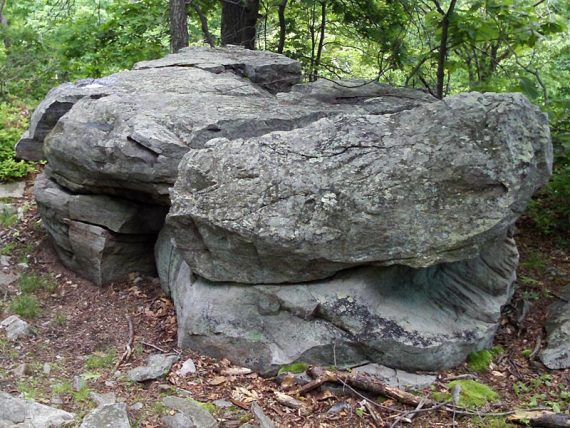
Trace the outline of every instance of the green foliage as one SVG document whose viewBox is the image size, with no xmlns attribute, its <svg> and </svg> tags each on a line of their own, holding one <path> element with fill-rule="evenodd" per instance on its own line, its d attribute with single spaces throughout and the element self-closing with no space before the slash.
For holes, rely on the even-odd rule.
<svg viewBox="0 0 570 428">
<path fill-rule="evenodd" d="M 22 161 L 16 161 L 14 157 L 15 156 L 14 147 L 21 135 L 27 127 L 28 119 L 28 112 L 25 106 L 21 104 L 12 104 L 0 102 L 0 182 L 23 177 L 27 175 L 33 168 L 32 164 Z M 6 217 L 4 212 L 1 217 Z"/>
<path fill-rule="evenodd" d="M 10 307 L 11 311 L 20 316 L 27 319 L 32 319 L 38 317 L 41 311 L 39 303 L 35 297 L 23 294 L 25 295 L 16 296 L 11 302 Z"/>
<path fill-rule="evenodd" d="M 106 353 L 100 352 L 96 352 L 92 354 L 86 359 L 85 364 L 86 369 L 98 369 L 109 368 L 113 366 L 113 362 L 115 358 L 115 351 Z"/>
<path fill-rule="evenodd" d="M 483 418 L 473 418 L 471 426 L 479 428 L 516 428 L 517 426 L 509 423 L 505 420 L 500 418 L 492 417 L 487 417 Z"/>
<path fill-rule="evenodd" d="M 309 367 L 309 365 L 303 362 L 294 362 L 294 363 L 287 365 L 281 366 L 278 372 L 278 376 L 284 373 L 292 373 L 297 374 L 305 372 Z"/>
<path fill-rule="evenodd" d="M 499 398 L 496 392 L 489 386 L 473 380 L 458 380 L 450 382 L 447 386 L 447 392 L 432 392 L 432 396 L 434 400 L 443 402 L 451 400 L 451 396 L 450 391 L 452 391 L 456 385 L 460 385 L 461 390 L 458 404 L 463 407 L 478 408 L 483 406 L 490 402 L 496 402 Z"/>
<path fill-rule="evenodd" d="M 33 293 L 39 290 L 46 290 L 53 293 L 57 287 L 57 282 L 50 276 L 46 276 L 35 273 L 25 273 L 20 277 L 19 282 L 20 289 L 23 293 L 28 294 Z"/>
<path fill-rule="evenodd" d="M 484 372 L 488 370 L 493 358 L 501 354 L 504 350 L 500 347 L 495 347 L 491 349 L 486 349 L 479 351 L 470 353 L 467 358 L 467 364 L 470 369 L 477 372 Z"/>
</svg>

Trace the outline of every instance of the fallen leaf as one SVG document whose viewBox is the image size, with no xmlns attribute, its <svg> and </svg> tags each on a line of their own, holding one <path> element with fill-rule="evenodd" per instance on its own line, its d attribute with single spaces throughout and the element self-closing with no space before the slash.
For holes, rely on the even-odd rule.
<svg viewBox="0 0 570 428">
<path fill-rule="evenodd" d="M 226 382 L 227 380 L 227 378 L 223 376 L 218 376 L 216 377 L 215 377 L 211 380 L 209 382 L 210 385 L 217 386 L 222 384 Z"/>
</svg>

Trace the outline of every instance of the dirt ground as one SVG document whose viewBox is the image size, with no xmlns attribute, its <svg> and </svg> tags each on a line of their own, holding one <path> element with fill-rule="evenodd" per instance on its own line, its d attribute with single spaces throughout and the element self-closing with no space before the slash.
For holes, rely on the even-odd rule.
<svg viewBox="0 0 570 428">
<path fill-rule="evenodd" d="M 452 426 L 453 422 L 460 427 L 505 427 L 505 415 L 489 417 L 519 408 L 540 407 L 565 412 L 570 410 L 570 371 L 549 371 L 537 360 L 528 357 L 539 346 L 544 346 L 544 326 L 548 305 L 559 298 L 559 289 L 570 282 L 570 237 L 544 237 L 524 218 L 518 223 L 517 240 L 521 256 L 517 289 L 511 305 L 505 308 L 495 344 L 498 350 L 486 372 L 475 372 L 466 365 L 438 374 L 438 381 L 430 388 L 415 393 L 419 396 L 431 397 L 447 390 L 448 380 L 455 378 L 472 378 L 493 388 L 499 399 L 465 415 L 436 409 L 415 413 L 412 422 L 403 417 L 414 408 L 392 400 L 345 388 L 325 388 L 295 397 L 303 402 L 302 409 L 294 409 L 279 403 L 277 392 L 293 394 L 285 381 L 282 385 L 275 379 L 264 379 L 254 373 L 234 375 L 223 372 L 232 364 L 176 348 L 176 319 L 172 303 L 161 291 L 157 279 L 132 274 L 129 279 L 99 288 L 63 267 L 58 261 L 47 239 L 33 202 L 30 179 L 25 199 L 18 201 L 26 210 L 24 218 L 15 225 L 0 227 L 0 252 L 11 259 L 6 271 L 40 274 L 49 279 L 48 285 L 32 293 L 39 302 L 39 314 L 30 320 L 36 335 L 15 344 L 6 340 L 0 331 L 0 390 L 60 407 L 81 416 L 95 407 L 89 392 L 114 392 L 120 401 L 128 403 L 132 427 L 161 427 L 160 417 L 170 411 L 159 403 L 163 395 L 189 396 L 205 404 L 224 399 L 228 407 L 204 406 L 212 411 L 223 427 L 236 427 L 253 420 L 249 405 L 256 400 L 276 425 L 286 427 L 325 427 L 404 426 L 419 427 Z M 128 369 L 144 364 L 149 354 L 158 352 L 175 352 L 181 358 L 166 379 L 137 384 L 125 379 L 124 374 Z M 17 280 L 0 294 L 0 320 L 13 313 L 12 301 L 21 293 Z M 117 367 L 129 341 L 129 317 L 135 330 L 131 356 Z M 182 378 L 176 372 L 188 357 L 194 361 L 197 371 Z M 517 309 L 523 307 L 527 301 L 528 315 L 521 321 L 517 320 Z M 77 376 L 83 376 L 83 385 L 75 385 Z"/>
</svg>

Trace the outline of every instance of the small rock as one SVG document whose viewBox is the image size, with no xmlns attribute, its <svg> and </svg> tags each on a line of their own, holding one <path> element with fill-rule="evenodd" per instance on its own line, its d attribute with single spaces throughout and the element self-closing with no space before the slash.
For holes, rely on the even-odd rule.
<svg viewBox="0 0 570 428">
<path fill-rule="evenodd" d="M 17 266 L 23 269 L 28 269 L 29 267 L 30 266 L 26 263 L 18 263 Z"/>
<path fill-rule="evenodd" d="M 194 401 L 190 399 L 184 399 L 167 395 L 162 401 L 164 405 L 181 413 L 186 419 L 190 420 L 193 425 L 184 425 L 184 427 L 193 426 L 201 428 L 218 428 L 218 423 L 211 414 Z M 183 418 L 179 418 L 180 421 Z"/>
<path fill-rule="evenodd" d="M 25 181 L 21 181 L 17 182 L 7 183 L 0 184 L 0 198 L 21 198 L 24 196 L 25 186 Z"/>
<path fill-rule="evenodd" d="M 0 267 L 9 267 L 11 262 L 12 257 L 5 255 L 0 255 Z"/>
<path fill-rule="evenodd" d="M 28 400 L 18 398 L 4 392 L 0 392 L 0 427 L 13 428 L 18 427 L 49 428 L 57 428 L 68 425 L 74 421 L 74 415 L 70 413 Z"/>
<path fill-rule="evenodd" d="M 4 320 L 0 324 L 0 328 L 6 329 L 6 335 L 8 340 L 15 341 L 21 338 L 32 334 L 31 328 L 27 322 L 22 320 L 16 315 L 12 315 Z"/>
<path fill-rule="evenodd" d="M 73 387 L 75 391 L 79 391 L 83 388 L 87 386 L 85 379 L 81 376 L 74 376 L 73 385 Z"/>
<path fill-rule="evenodd" d="M 115 404 L 117 400 L 115 395 L 113 392 L 103 393 L 101 394 L 96 392 L 92 392 L 90 393 L 90 397 L 97 405 L 97 407 L 103 407 L 103 406 Z"/>
<path fill-rule="evenodd" d="M 22 363 L 17 366 L 13 371 L 14 375 L 18 377 L 28 376 L 32 375 L 32 370 L 30 366 L 25 363 Z"/>
<path fill-rule="evenodd" d="M 124 403 L 116 403 L 118 404 L 107 405 L 99 407 L 87 415 L 84 419 L 80 427 L 81 428 L 130 428 L 130 424 L 128 419 L 127 408 Z"/>
<path fill-rule="evenodd" d="M 195 373 L 196 371 L 196 367 L 192 359 L 187 359 L 183 364 L 181 368 L 177 373 L 181 376 L 185 376 L 188 374 Z"/>
<path fill-rule="evenodd" d="M 251 406 L 251 410 L 256 420 L 260 426 L 260 428 L 275 428 L 275 426 L 273 422 L 266 416 L 262 409 L 257 403 L 258 402 L 253 402 Z"/>
<path fill-rule="evenodd" d="M 127 375 L 130 380 L 141 382 L 156 379 L 165 376 L 169 371 L 172 366 L 179 358 L 177 355 L 169 354 L 171 355 L 158 354 L 154 354 L 149 357 L 147 366 L 136 367 L 128 372 Z"/>
<path fill-rule="evenodd" d="M 338 402 L 330 408 L 327 412 L 327 414 L 337 414 L 344 410 L 348 411 L 350 409 L 350 405 L 345 402 Z"/>
<path fill-rule="evenodd" d="M 540 358 L 544 365 L 550 369 L 561 369 L 570 368 L 570 285 L 566 285 L 560 292 L 560 297 L 565 300 L 559 300 L 550 305 L 548 312 L 548 317 L 545 326 L 547 333 L 547 345 L 540 354 Z"/>
<path fill-rule="evenodd" d="M 43 373 L 47 375 L 49 375 L 51 372 L 51 365 L 47 362 L 43 364 Z"/>
<path fill-rule="evenodd" d="M 230 402 L 226 400 L 217 400 L 213 401 L 213 403 L 214 405 L 220 408 L 228 408 L 233 406 L 234 405 Z"/>
<path fill-rule="evenodd" d="M 130 406 L 130 409 L 134 411 L 138 411 L 142 409 L 144 407 L 143 403 L 139 402 L 137 402 Z"/>
<path fill-rule="evenodd" d="M 432 385 L 436 380 L 436 376 L 413 373 L 376 364 L 367 364 L 353 369 L 354 372 L 361 373 L 365 373 L 378 378 L 380 380 L 390 386 L 402 389 L 421 389 Z"/>
<path fill-rule="evenodd" d="M 168 428 L 193 428 L 197 426 L 188 418 L 181 413 L 177 413 L 173 416 L 163 416 L 160 421 Z"/>
<path fill-rule="evenodd" d="M 62 405 L 63 403 L 63 401 L 59 395 L 55 395 L 51 397 L 50 402 L 51 404 L 58 405 Z"/>
</svg>

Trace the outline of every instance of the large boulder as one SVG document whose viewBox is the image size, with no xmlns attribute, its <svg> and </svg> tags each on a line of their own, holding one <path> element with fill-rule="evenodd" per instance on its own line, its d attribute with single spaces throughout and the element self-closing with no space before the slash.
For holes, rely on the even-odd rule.
<svg viewBox="0 0 570 428">
<path fill-rule="evenodd" d="M 274 374 L 281 365 L 297 361 L 323 365 L 354 365 L 368 361 L 408 370 L 435 370 L 452 367 L 463 362 L 469 353 L 490 346 L 499 320 L 501 306 L 510 299 L 519 255 L 513 239 L 507 236 L 486 246 L 478 257 L 463 262 L 446 263 L 418 269 L 403 266 L 379 267 L 362 267 L 342 272 L 330 279 L 307 283 L 280 285 L 252 285 L 227 283 L 215 283 L 195 275 L 173 247 L 174 238 L 166 230 L 161 233 L 156 250 L 158 270 L 165 291 L 171 295 L 177 309 L 179 346 L 186 347 L 220 358 L 224 357 L 265 374 Z"/>
<path fill-rule="evenodd" d="M 551 171 L 552 154 L 546 117 L 519 94 L 464 94 L 438 100 L 423 92 L 364 82 L 333 82 L 322 80 L 300 85 L 300 64 L 280 55 L 231 48 L 191 48 L 161 59 L 137 64 L 134 70 L 55 88 L 33 115 L 31 128 L 17 147 L 21 157 L 44 158 L 49 163 L 35 185 L 39 213 L 59 256 L 67 266 L 98 284 L 122 279 L 131 271 L 160 274 L 161 284 L 177 306 L 179 344 L 272 374 L 278 366 L 300 360 L 320 364 L 352 364 L 366 360 L 397 368 L 434 370 L 459 364 L 468 353 L 490 345 L 502 305 L 510 298 L 518 258 L 510 230 L 534 191 L 545 183 Z"/>
<path fill-rule="evenodd" d="M 449 97 L 445 100 L 386 115 L 344 115 L 321 119 L 303 127 L 288 131 L 276 131 L 259 137 L 211 140 L 202 150 L 190 150 L 181 162 L 167 222 L 173 229 L 177 248 L 194 272 L 210 280 L 249 283 L 283 283 L 321 279 L 347 268 L 360 265 L 400 265 L 420 267 L 472 258 L 490 241 L 504 234 L 524 210 L 534 191 L 546 182 L 551 172 L 552 153 L 546 117 L 523 96 L 515 94 L 472 94 Z"/>
</svg>

